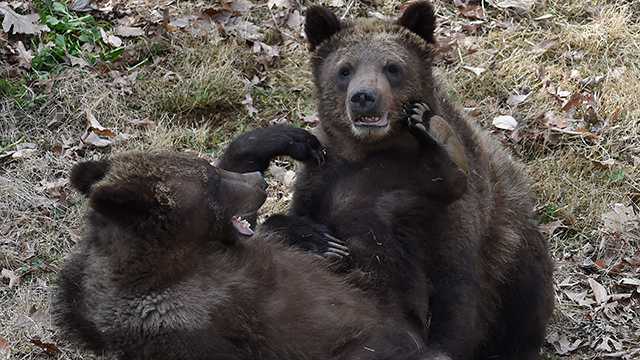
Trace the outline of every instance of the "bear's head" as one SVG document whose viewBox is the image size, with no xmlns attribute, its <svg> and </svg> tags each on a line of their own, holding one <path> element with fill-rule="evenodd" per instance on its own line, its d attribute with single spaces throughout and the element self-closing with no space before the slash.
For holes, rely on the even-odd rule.
<svg viewBox="0 0 640 360">
<path fill-rule="evenodd" d="M 129 152 L 116 155 L 109 160 L 89 161 L 76 164 L 72 169 L 70 183 L 89 199 L 91 226 L 99 226 L 96 230 L 119 235 L 113 237 L 125 239 L 139 239 L 165 249 L 191 244 L 195 246 L 218 241 L 229 244 L 237 238 L 237 232 L 250 236 L 250 230 L 242 220 L 243 216 L 253 214 L 266 199 L 266 184 L 260 173 L 237 174 L 214 167 L 205 160 L 191 155 L 171 152 Z M 135 244 L 122 244 L 127 247 Z"/>
<path fill-rule="evenodd" d="M 331 132 L 349 133 L 356 139 L 367 142 L 378 141 L 393 135 L 401 125 L 404 108 L 409 102 L 421 102 L 430 103 L 429 99 L 433 96 L 433 84 L 431 68 L 435 21 L 433 8 L 429 3 L 420 1 L 409 5 L 397 21 L 384 21 L 373 19 L 359 19 L 355 21 L 341 21 L 328 9 L 314 5 L 307 10 L 305 30 L 312 53 L 312 65 L 318 98 L 321 123 L 324 128 Z"/>
</svg>

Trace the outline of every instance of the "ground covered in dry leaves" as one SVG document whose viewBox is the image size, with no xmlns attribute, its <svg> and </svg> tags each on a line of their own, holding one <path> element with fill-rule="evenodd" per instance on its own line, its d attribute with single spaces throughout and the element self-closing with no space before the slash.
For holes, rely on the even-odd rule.
<svg viewBox="0 0 640 360">
<path fill-rule="evenodd" d="M 69 2 L 4 0 L 0 4 L 0 184 L 0 356 L 15 359 L 92 359 L 58 337 L 51 323 L 48 306 L 57 270 L 79 236 L 83 199 L 68 187 L 67 175 L 73 163 L 131 149 L 178 149 L 214 159 L 232 136 L 250 128 L 281 122 L 313 127 L 316 121 L 306 47 L 301 33 L 305 4 L 291 0 L 222 0 L 218 2 L 83 0 Z M 542 0 L 482 1 L 435 0 L 439 21 L 436 65 L 440 80 L 472 120 L 481 123 L 527 164 L 539 199 L 536 209 L 556 264 L 555 284 L 557 307 L 544 350 L 546 359 L 640 358 L 640 34 L 640 3 L 636 1 L 601 0 Z M 403 5 L 398 1 L 323 0 L 342 17 L 395 15 Z M 272 193 L 265 212 L 283 211 L 287 207 L 294 165 L 283 159 L 271 169 Z"/>
</svg>

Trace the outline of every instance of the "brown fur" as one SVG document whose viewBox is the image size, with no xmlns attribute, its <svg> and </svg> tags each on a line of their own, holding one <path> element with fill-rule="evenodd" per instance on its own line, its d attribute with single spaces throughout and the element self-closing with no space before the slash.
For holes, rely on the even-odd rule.
<svg viewBox="0 0 640 360">
<path fill-rule="evenodd" d="M 533 199 L 524 169 L 484 131 L 463 117 L 444 95 L 432 73 L 433 32 L 435 21 L 432 6 L 419 0 L 408 7 L 398 21 L 390 22 L 368 19 L 342 22 L 326 8 L 312 7 L 308 8 L 305 29 L 312 53 L 311 62 L 316 87 L 320 124 L 314 133 L 326 148 L 324 152 L 304 130 L 281 126 L 255 130 L 242 135 L 231 143 L 220 163 L 222 168 L 246 171 L 264 170 L 270 159 L 277 155 L 289 155 L 305 163 L 296 180 L 293 202 L 289 215 L 277 215 L 268 219 L 262 226 L 285 233 L 289 243 L 322 254 L 335 254 L 326 232 L 348 243 L 350 255 L 340 263 L 359 268 L 369 276 L 362 285 L 371 295 L 402 312 L 420 331 L 429 326 L 427 344 L 442 357 L 465 360 L 494 358 L 520 360 L 538 359 L 545 328 L 553 308 L 552 267 L 546 244 L 534 220 Z"/>
<path fill-rule="evenodd" d="M 403 115 L 400 104 L 418 102 L 427 103 L 433 114 L 445 118 L 461 140 L 469 166 L 468 189 L 463 197 L 449 205 L 447 224 L 443 238 L 447 240 L 439 250 L 440 260 L 428 265 L 427 274 L 435 284 L 434 296 L 443 295 L 441 302 L 459 305 L 449 306 L 448 314 L 438 314 L 441 305 L 437 301 L 433 306 L 435 326 L 431 330 L 431 344 L 460 359 L 497 355 L 516 359 L 535 358 L 543 336 L 544 327 L 553 307 L 551 280 L 552 265 L 547 252 L 547 247 L 534 222 L 533 204 L 526 173 L 486 132 L 460 115 L 439 89 L 431 71 L 432 46 L 428 41 L 432 38 L 433 26 L 428 26 L 426 33 L 416 32 L 405 16 L 395 23 L 366 19 L 341 24 L 339 30 L 313 46 L 312 65 L 319 102 L 318 107 L 321 121 L 316 133 L 320 140 L 340 157 L 355 162 L 364 161 L 376 152 L 409 151 L 416 146 L 410 134 L 402 129 Z M 389 133 L 382 139 L 363 139 L 353 134 L 344 104 L 344 92 L 337 87 L 334 77 L 340 64 L 346 62 L 357 63 L 360 69 L 371 63 L 378 64 L 396 60 L 404 64 L 406 82 L 389 94 L 384 85 L 379 95 L 391 98 L 387 110 L 394 116 Z M 406 9 L 418 24 L 432 23 L 426 3 L 419 2 Z M 469 286 L 460 288 L 460 292 L 447 292 L 442 289 L 457 281 L 456 276 L 469 282 Z M 518 336 L 532 336 L 532 346 L 528 348 L 525 339 L 507 340 L 513 331 Z M 352 81 L 360 77 L 381 77 L 375 71 L 365 70 L 363 74 L 356 73 Z"/>
<path fill-rule="evenodd" d="M 88 196 L 90 205 L 84 236 L 68 259 L 59 275 L 59 286 L 53 306 L 56 323 L 70 338 L 98 352 L 113 352 L 123 359 L 416 359 L 423 349 L 418 337 L 410 333 L 390 310 L 367 298 L 362 291 L 347 285 L 349 279 L 327 272 L 325 261 L 315 256 L 284 246 L 275 234 L 263 233 L 251 238 L 239 238 L 230 224 L 232 215 L 256 209 L 265 199 L 255 174 L 244 176 L 222 172 L 201 159 L 174 153 L 127 153 L 114 156 L 110 161 L 88 162 L 74 166 L 71 184 Z"/>
</svg>

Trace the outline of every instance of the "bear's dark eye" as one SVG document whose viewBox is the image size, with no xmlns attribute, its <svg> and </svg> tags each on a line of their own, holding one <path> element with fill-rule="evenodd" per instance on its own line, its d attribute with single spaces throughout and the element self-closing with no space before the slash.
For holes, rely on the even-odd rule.
<svg viewBox="0 0 640 360">
<path fill-rule="evenodd" d="M 385 66 L 385 71 L 390 75 L 396 76 L 400 74 L 401 70 L 399 65 L 395 64 L 389 64 Z"/>
<path fill-rule="evenodd" d="M 351 74 L 351 69 L 348 67 L 344 67 L 340 69 L 339 72 L 340 77 L 345 78 L 349 77 Z"/>
</svg>

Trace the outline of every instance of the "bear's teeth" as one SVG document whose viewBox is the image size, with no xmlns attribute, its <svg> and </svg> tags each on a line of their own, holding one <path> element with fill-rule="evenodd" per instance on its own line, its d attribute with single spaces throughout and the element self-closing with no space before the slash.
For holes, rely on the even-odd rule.
<svg viewBox="0 0 640 360">
<path fill-rule="evenodd" d="M 254 233 L 250 226 L 250 223 L 246 220 L 239 216 L 233 216 L 232 219 L 232 223 L 234 227 L 240 234 L 248 236 L 252 236 Z"/>
</svg>

